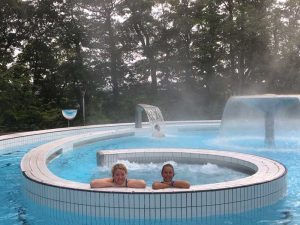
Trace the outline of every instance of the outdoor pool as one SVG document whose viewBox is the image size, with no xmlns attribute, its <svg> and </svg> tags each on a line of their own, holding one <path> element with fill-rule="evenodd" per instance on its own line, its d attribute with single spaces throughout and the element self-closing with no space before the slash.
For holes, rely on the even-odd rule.
<svg viewBox="0 0 300 225">
<path fill-rule="evenodd" d="M 38 134 L 26 141 L 25 138 L 20 145 L 13 147 L 4 147 L 0 156 L 1 200 L 0 223 L 9 225 L 14 224 L 59 224 L 63 225 L 68 224 L 175 224 L 279 224 L 299 224 L 300 220 L 300 200 L 299 195 L 300 191 L 299 164 L 300 154 L 299 150 L 300 146 L 294 139 L 289 143 L 289 140 L 281 140 L 276 143 L 275 148 L 265 147 L 263 140 L 220 140 L 218 137 L 218 129 L 216 125 L 211 129 L 198 129 L 192 132 L 177 132 L 170 130 L 165 130 L 167 137 L 163 139 L 155 139 L 151 137 L 149 131 L 143 132 L 135 136 L 128 138 L 123 137 L 113 140 L 115 141 L 108 140 L 100 142 L 91 148 L 98 149 L 137 148 L 137 147 L 150 148 L 156 147 L 165 148 L 201 148 L 240 152 L 266 157 L 282 163 L 288 168 L 288 195 L 282 200 L 273 205 L 239 214 L 230 214 L 223 216 L 216 216 L 201 218 L 186 219 L 150 220 L 123 220 L 111 218 L 96 218 L 92 216 L 87 216 L 83 217 L 72 213 L 61 213 L 60 211 L 50 207 L 45 207 L 29 201 L 22 193 L 22 176 L 19 166 L 20 161 L 24 154 L 34 147 L 51 140 L 70 135 L 69 131 L 60 131 L 60 134 L 56 136 L 52 134 L 52 138 L 46 138 Z M 96 165 L 96 156 L 94 151 L 94 159 L 90 163 L 94 170 L 89 178 L 98 177 L 98 173 Z M 99 129 L 106 130 L 113 128 L 100 126 Z M 84 159 L 79 150 L 76 157 Z M 108 175 L 109 169 L 103 175 Z M 86 177 L 77 179 L 90 179 Z M 70 165 L 71 171 L 74 165 Z M 62 162 L 56 161 L 64 164 L 62 156 Z M 128 127 L 133 127 L 131 123 Z"/>
</svg>

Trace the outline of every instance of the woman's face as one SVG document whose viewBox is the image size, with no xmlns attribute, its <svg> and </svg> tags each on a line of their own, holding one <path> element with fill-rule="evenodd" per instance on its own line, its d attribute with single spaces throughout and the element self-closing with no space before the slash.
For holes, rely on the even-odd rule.
<svg viewBox="0 0 300 225">
<path fill-rule="evenodd" d="M 125 182 L 127 174 L 126 174 L 124 170 L 120 169 L 117 169 L 114 174 L 113 176 L 114 182 L 115 184 L 120 185 L 121 185 Z"/>
<path fill-rule="evenodd" d="M 172 168 L 168 166 L 164 168 L 162 172 L 162 175 L 164 182 L 171 182 L 174 176 L 174 172 Z"/>
</svg>

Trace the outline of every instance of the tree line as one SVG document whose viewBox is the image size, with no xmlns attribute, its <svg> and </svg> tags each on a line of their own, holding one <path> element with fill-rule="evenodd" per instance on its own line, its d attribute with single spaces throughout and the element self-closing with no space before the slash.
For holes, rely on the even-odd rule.
<svg viewBox="0 0 300 225">
<path fill-rule="evenodd" d="M 78 109 L 78 115 L 71 125 L 83 125 L 83 98 L 86 112 L 86 124 L 134 121 L 135 105 L 139 103 L 151 104 L 160 107 L 166 120 L 193 119 L 220 119 L 226 100 L 233 95 L 260 94 L 268 93 L 283 94 L 298 94 L 300 85 L 300 0 L 277 1 L 273 0 L 22 0 L 1 0 L 0 5 L 0 130 L 8 131 L 33 130 L 67 126 L 61 113 L 62 109 L 73 108 Z"/>
</svg>

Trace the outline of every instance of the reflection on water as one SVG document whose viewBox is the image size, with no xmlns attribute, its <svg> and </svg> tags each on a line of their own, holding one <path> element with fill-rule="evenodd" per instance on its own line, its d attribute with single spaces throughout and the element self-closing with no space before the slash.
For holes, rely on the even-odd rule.
<svg viewBox="0 0 300 225">
<path fill-rule="evenodd" d="M 291 220 L 292 222 L 293 216 L 293 215 L 291 211 L 282 211 L 281 213 L 282 215 L 281 220 L 281 224 L 286 225 L 290 224 Z"/>
</svg>

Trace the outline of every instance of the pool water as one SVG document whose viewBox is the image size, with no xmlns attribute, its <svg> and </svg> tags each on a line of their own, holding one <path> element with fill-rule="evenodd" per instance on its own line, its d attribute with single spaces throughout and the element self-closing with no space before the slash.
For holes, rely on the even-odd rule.
<svg viewBox="0 0 300 225">
<path fill-rule="evenodd" d="M 134 179 L 141 179 L 146 180 L 147 186 L 151 186 L 153 181 L 162 181 L 161 172 L 162 164 L 169 163 L 173 165 L 176 173 L 174 179 L 181 180 L 188 180 L 193 185 L 205 184 L 221 182 L 243 178 L 247 176 L 247 174 L 227 168 L 218 167 L 217 165 L 209 163 L 202 165 L 179 164 L 173 161 L 169 161 L 161 163 L 138 164 L 138 163 L 120 160 L 118 163 L 123 163 L 128 169 L 129 178 Z M 74 181 L 88 183 L 95 178 L 111 177 L 111 168 L 105 167 L 87 166 L 82 163 L 77 163 L 77 168 L 73 160 L 66 157 L 62 159 L 57 160 L 49 166 L 51 171 L 56 175 L 63 178 Z M 67 163 L 71 161 L 73 163 Z"/>
<path fill-rule="evenodd" d="M 179 138 L 174 135 L 168 136 L 163 139 L 155 139 L 148 135 L 146 136 L 142 136 L 124 137 L 111 140 L 102 141 L 79 147 L 60 156 L 52 161 L 48 165 L 49 169 L 56 175 L 65 179 L 79 182 L 88 183 L 95 178 L 111 177 L 111 167 L 97 167 L 96 156 L 97 151 L 106 149 L 120 149 L 124 148 L 133 149 L 131 148 L 156 147 L 166 146 L 173 147 L 178 147 L 178 143 L 191 148 L 187 143 L 192 143 L 196 147 L 200 147 L 195 143 L 191 142 L 191 138 L 195 139 L 196 138 L 193 133 L 186 133 Z M 125 164 L 128 169 L 129 178 L 136 179 L 145 179 L 147 186 L 151 186 L 153 181 L 157 181 L 162 180 L 161 175 L 161 169 L 164 163 L 171 163 L 174 167 L 175 171 L 175 175 L 174 179 L 183 180 L 188 180 L 193 185 L 215 183 L 239 179 L 246 177 L 249 175 L 229 168 L 220 167 L 216 165 L 209 163 L 202 165 L 177 164 L 176 162 L 172 162 L 141 164 L 125 161 L 119 161 Z"/>
<path fill-rule="evenodd" d="M 24 198 L 22 191 L 22 181 L 23 177 L 20 170 L 20 162 L 25 153 L 31 149 L 42 144 L 42 142 L 37 143 L 25 145 L 21 147 L 16 148 L 14 151 L 0 155 L 0 203 L 0 224 L 6 225 L 21 224 L 28 224 L 27 221 L 29 217 L 31 217 L 30 213 L 28 213 L 26 206 L 26 201 Z"/>
<path fill-rule="evenodd" d="M 162 139 L 155 139 L 142 134 L 134 137 L 124 138 L 119 138 L 113 141 L 109 140 L 103 142 L 95 143 L 95 149 L 113 149 L 122 146 L 118 148 L 157 147 L 202 148 L 211 149 L 217 149 L 229 151 L 235 151 L 262 156 L 276 160 L 284 164 L 288 170 L 288 194 L 285 198 L 274 205 L 260 209 L 250 211 L 242 214 L 203 218 L 197 218 L 189 220 L 145 221 L 137 221 L 117 220 L 110 218 L 104 218 L 82 217 L 72 214 L 64 213 L 40 205 L 36 205 L 23 197 L 22 188 L 22 176 L 19 165 L 21 159 L 26 152 L 42 143 L 36 143 L 15 148 L 11 153 L 0 155 L 0 224 L 7 225 L 18 224 L 29 225 L 46 224 L 71 225 L 90 224 L 142 224 L 146 225 L 155 224 L 176 224 L 180 225 L 189 224 L 205 224 L 209 225 L 213 224 L 217 225 L 226 224 L 242 225 L 259 224 L 265 225 L 280 224 L 290 224 L 295 225 L 300 223 L 300 166 L 299 162 L 300 158 L 300 144 L 293 142 L 291 148 L 288 141 L 277 142 L 275 148 L 265 147 L 263 141 L 256 142 L 255 147 L 251 147 L 251 140 L 227 141 L 217 139 L 218 131 L 198 131 L 196 132 L 184 132 L 167 134 L 167 137 Z M 93 176 L 98 176 L 99 170 L 96 166 L 96 156 L 94 151 L 94 157 L 92 162 L 90 162 L 91 170 L 95 170 Z M 78 151 L 77 159 L 81 159 L 83 152 Z M 108 169 L 105 174 L 108 175 L 109 171 Z"/>
</svg>

